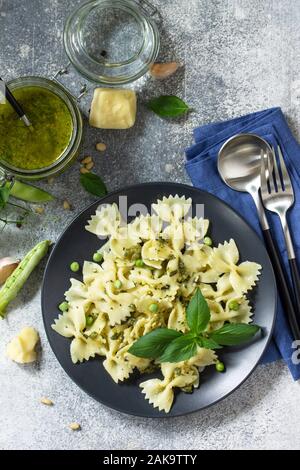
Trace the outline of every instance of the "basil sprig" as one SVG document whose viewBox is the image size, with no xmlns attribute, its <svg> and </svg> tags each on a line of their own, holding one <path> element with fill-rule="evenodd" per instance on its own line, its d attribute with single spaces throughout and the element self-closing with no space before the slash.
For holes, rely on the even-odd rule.
<svg viewBox="0 0 300 470">
<path fill-rule="evenodd" d="M 157 359 L 161 362 L 166 362 L 175 363 L 187 360 L 196 355 L 199 347 L 213 350 L 222 348 L 224 346 L 232 346 L 241 344 L 250 340 L 260 330 L 259 326 L 252 324 L 226 324 L 221 328 L 210 333 L 205 331 L 211 318 L 209 307 L 199 288 L 198 287 L 186 310 L 186 317 L 188 326 L 190 331 L 186 334 L 172 329 L 164 328 L 159 328 L 143 336 L 130 347 L 129 352 L 137 357 Z"/>
<path fill-rule="evenodd" d="M 183 100 L 176 96 L 170 95 L 164 95 L 157 98 L 152 99 L 147 103 L 147 107 L 159 116 L 163 118 L 174 118 L 179 117 L 187 113 L 190 109 L 189 107 Z"/>
</svg>

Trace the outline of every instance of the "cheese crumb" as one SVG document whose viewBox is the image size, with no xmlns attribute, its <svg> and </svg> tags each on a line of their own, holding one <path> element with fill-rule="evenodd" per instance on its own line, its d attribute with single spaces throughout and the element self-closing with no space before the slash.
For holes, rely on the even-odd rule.
<svg viewBox="0 0 300 470">
<path fill-rule="evenodd" d="M 39 339 L 38 332 L 34 328 L 30 327 L 24 327 L 20 332 L 20 333 L 9 342 L 6 349 L 6 354 L 9 358 L 18 363 L 23 364 L 34 362 L 37 358 L 37 354 L 35 350 L 36 345 Z"/>
<path fill-rule="evenodd" d="M 95 88 L 93 99 L 91 106 L 89 121 L 91 126 L 104 129 L 129 129 L 135 125 L 137 105 L 136 93 L 132 90 L 107 88 Z"/>
</svg>

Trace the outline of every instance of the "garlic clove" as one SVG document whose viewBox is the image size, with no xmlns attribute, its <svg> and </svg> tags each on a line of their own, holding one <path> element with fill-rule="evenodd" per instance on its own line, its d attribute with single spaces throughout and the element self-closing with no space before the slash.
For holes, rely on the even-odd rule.
<svg viewBox="0 0 300 470">
<path fill-rule="evenodd" d="M 7 257 L 0 259 L 0 285 L 4 283 L 17 267 L 20 261 L 13 258 Z"/>
<path fill-rule="evenodd" d="M 180 66 L 180 64 L 176 62 L 169 62 L 167 63 L 155 63 L 150 66 L 150 73 L 154 78 L 159 79 L 163 79 L 167 78 L 172 75 L 177 71 Z"/>
</svg>

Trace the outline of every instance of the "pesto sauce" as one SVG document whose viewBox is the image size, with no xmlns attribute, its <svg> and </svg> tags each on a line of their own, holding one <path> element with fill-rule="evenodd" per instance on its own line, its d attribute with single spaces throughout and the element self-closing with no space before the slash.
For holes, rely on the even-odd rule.
<svg viewBox="0 0 300 470">
<path fill-rule="evenodd" d="M 59 159 L 68 146 L 72 137 L 73 127 L 73 123 L 71 114 L 67 106 L 61 98 L 51 91 L 38 86 L 27 86 L 13 90 L 14 96 L 20 103 L 33 126 L 33 130 L 26 127 L 8 102 L 0 106 L 0 160 L 12 166 L 20 169 L 31 170 L 44 168 L 49 166 Z"/>
</svg>

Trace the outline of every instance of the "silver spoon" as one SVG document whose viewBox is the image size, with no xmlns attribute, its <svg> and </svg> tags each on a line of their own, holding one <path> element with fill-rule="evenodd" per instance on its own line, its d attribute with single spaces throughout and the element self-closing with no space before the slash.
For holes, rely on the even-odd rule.
<svg viewBox="0 0 300 470">
<path fill-rule="evenodd" d="M 271 154 L 271 148 L 267 142 L 255 134 L 239 134 L 227 140 L 221 148 L 218 155 L 218 170 L 224 182 L 232 189 L 243 192 L 248 192 L 252 197 L 257 209 L 261 226 L 263 230 L 269 229 L 269 226 L 263 205 L 260 197 L 261 153 L 263 151 L 267 158 L 268 154 Z"/>
<path fill-rule="evenodd" d="M 279 254 L 279 250 L 272 237 L 264 208 L 260 197 L 261 175 L 261 155 L 263 154 L 267 160 L 272 151 L 268 143 L 260 137 L 254 134 L 239 134 L 226 141 L 219 151 L 218 158 L 218 171 L 224 182 L 233 190 L 249 193 L 252 197 L 258 212 L 259 219 L 270 258 L 272 262 L 285 311 L 287 313 L 291 328 L 295 339 L 300 339 L 300 329 L 297 322 L 295 310 L 292 299 L 291 290 L 288 284 L 287 279 L 288 279 L 283 267 L 283 263 Z"/>
</svg>

